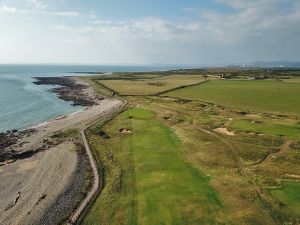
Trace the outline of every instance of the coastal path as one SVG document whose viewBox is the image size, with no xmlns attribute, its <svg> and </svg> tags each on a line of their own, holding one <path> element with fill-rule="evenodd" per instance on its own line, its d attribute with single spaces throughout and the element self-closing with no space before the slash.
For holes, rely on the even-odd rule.
<svg viewBox="0 0 300 225">
<path fill-rule="evenodd" d="M 87 127 L 84 128 L 80 130 L 80 132 L 86 152 L 88 156 L 92 170 L 93 174 L 94 180 L 92 188 L 87 194 L 76 210 L 71 216 L 67 223 L 69 225 L 75 224 L 88 205 L 93 199 L 95 195 L 96 195 L 99 188 L 100 182 L 99 174 L 96 162 L 93 157 L 93 155 L 90 149 L 86 136 L 86 130 L 93 125 L 99 121 L 97 119 L 97 121 Z M 127 106 L 128 102 L 122 99 L 122 103 L 119 107 L 115 108 L 110 112 L 102 116 L 101 119 L 103 120 L 107 119 L 114 114 L 116 114 L 120 112 Z"/>
</svg>

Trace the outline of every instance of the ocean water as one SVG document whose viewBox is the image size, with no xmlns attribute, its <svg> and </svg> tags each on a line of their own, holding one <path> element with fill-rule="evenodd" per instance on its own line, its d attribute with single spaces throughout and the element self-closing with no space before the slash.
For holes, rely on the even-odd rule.
<svg viewBox="0 0 300 225">
<path fill-rule="evenodd" d="M 63 101 L 57 98 L 56 94 L 49 92 L 51 86 L 39 85 L 33 84 L 34 78 L 32 77 L 43 76 L 71 76 L 73 72 L 135 72 L 176 69 L 175 67 L 160 67 L 154 66 L 150 67 L 134 66 L 90 66 L 68 65 L 0 65 L 0 132 L 15 129 L 23 129 L 60 116 L 82 110 L 84 107 L 76 106 L 72 106 L 70 102 Z"/>
<path fill-rule="evenodd" d="M 57 98 L 56 94 L 48 92 L 48 91 L 51 86 L 37 85 L 32 83 L 34 80 L 31 73 L 18 74 L 18 73 L 13 74 L 0 74 L 0 131 L 4 131 L 14 129 L 22 129 L 59 116 L 81 110 L 82 107 L 73 107 L 70 102 L 63 101 Z M 47 73 L 39 74 L 39 76 L 54 76 L 54 73 L 49 74 Z M 66 74 L 60 73 L 56 75 L 64 75 Z"/>
</svg>

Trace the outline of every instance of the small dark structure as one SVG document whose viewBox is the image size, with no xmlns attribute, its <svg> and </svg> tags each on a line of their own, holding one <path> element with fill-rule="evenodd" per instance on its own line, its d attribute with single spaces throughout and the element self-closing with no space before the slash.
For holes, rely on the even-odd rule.
<svg viewBox="0 0 300 225">
<path fill-rule="evenodd" d="M 110 136 L 102 130 L 99 130 L 97 133 L 98 135 L 104 139 L 110 139 Z"/>
<path fill-rule="evenodd" d="M 166 84 L 166 82 L 160 81 L 162 82 L 157 81 L 159 82 L 149 82 L 148 85 L 155 86 L 165 86 Z"/>
</svg>

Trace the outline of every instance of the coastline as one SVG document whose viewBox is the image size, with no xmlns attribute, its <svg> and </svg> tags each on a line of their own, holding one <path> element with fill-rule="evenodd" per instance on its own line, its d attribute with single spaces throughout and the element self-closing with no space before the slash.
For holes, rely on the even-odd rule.
<svg viewBox="0 0 300 225">
<path fill-rule="evenodd" d="M 37 80 L 33 82 L 33 83 L 37 85 L 49 85 L 54 86 L 49 91 L 57 94 L 58 98 L 65 101 L 72 102 L 73 107 L 74 106 L 92 106 L 97 105 L 99 101 L 104 99 L 104 97 L 94 93 L 90 90 L 87 89 L 89 89 L 88 85 L 84 83 L 77 77 L 78 78 L 72 77 L 33 77 Z"/>
<path fill-rule="evenodd" d="M 0 111 L 0 132 L 4 132 L 15 129 L 22 130 L 30 128 L 30 127 L 57 117 L 74 112 L 82 110 L 84 108 L 80 106 L 73 107 L 71 102 L 65 101 L 57 98 L 57 94 L 49 91 L 53 87 L 44 85 L 37 85 L 32 82 L 36 81 L 33 77 L 38 75 L 43 76 L 66 76 L 69 74 L 63 73 L 44 73 L 38 74 L 34 73 L 30 74 L 25 73 L 13 74 L 1 74 L 0 70 L 0 96 L 1 94 L 0 103 L 1 106 Z"/>
<path fill-rule="evenodd" d="M 43 127 L 51 126 L 54 121 L 60 121 L 63 119 L 77 115 L 77 113 L 80 118 L 80 113 L 85 111 L 94 106 L 99 105 L 99 102 L 105 98 L 94 93 L 93 89 L 89 88 L 87 84 L 83 83 L 79 77 L 41 77 L 32 82 L 37 85 L 49 85 L 53 86 L 47 92 L 54 92 L 58 88 L 64 91 L 56 93 L 58 99 L 60 99 L 64 101 L 71 102 L 74 107 L 79 105 L 86 108 L 84 108 L 74 112 L 64 114 L 57 117 L 48 119 L 44 121 L 33 124 L 20 129 L 12 129 L 5 132 L 0 132 L 0 166 L 7 163 L 5 161 L 13 162 L 15 158 L 16 159 L 22 158 L 27 155 L 26 152 L 30 152 L 33 154 L 46 148 L 46 146 L 41 147 L 35 151 L 23 149 L 24 147 L 23 143 L 27 141 L 20 142 L 17 148 L 18 141 L 24 139 L 24 137 L 27 137 L 34 133 L 40 132 Z M 7 151 L 7 148 L 14 149 L 10 151 Z M 15 150 L 21 148 L 21 150 Z"/>
<path fill-rule="evenodd" d="M 0 178 L 2 181 L 0 185 L 0 198 L 5 200 L 0 202 L 0 224 L 51 224 L 65 220 L 74 210 L 86 185 L 86 174 L 90 166 L 81 150 L 79 150 L 81 141 L 74 138 L 67 138 L 57 141 L 55 137 L 71 130 L 79 130 L 85 127 L 89 123 L 104 115 L 111 113 L 123 103 L 119 99 L 97 98 L 97 102 L 93 106 L 89 106 L 82 110 L 61 116 L 38 124 L 24 130 L 24 131 L 32 129 L 34 132 L 21 136 L 16 142 L 0 151 L 8 152 L 7 156 L 12 157 L 3 161 L 0 165 Z M 90 87 L 84 90 L 88 96 L 98 96 Z M 11 204 L 16 200 L 16 195 L 19 195 L 17 204 Z M 64 214 L 58 213 L 64 210 Z M 79 78 L 73 79 L 77 82 Z M 62 174 L 65 178 L 62 179 Z"/>
<path fill-rule="evenodd" d="M 69 116 L 77 114 L 88 109 L 88 107 L 87 107 L 83 109 L 81 109 L 79 110 L 74 112 L 68 113 L 65 114 L 51 119 L 47 120 L 43 122 L 38 123 L 34 125 L 30 125 L 30 126 L 23 129 L 20 130 L 37 129 L 38 129 L 44 126 L 46 126 L 50 124 L 51 124 L 51 122 L 63 119 L 68 117 Z"/>
</svg>

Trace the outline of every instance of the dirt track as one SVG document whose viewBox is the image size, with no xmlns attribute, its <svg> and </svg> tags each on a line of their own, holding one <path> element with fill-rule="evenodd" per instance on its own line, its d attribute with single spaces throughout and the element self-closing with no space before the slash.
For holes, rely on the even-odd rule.
<svg viewBox="0 0 300 225">
<path fill-rule="evenodd" d="M 97 191 L 99 187 L 99 176 L 98 169 L 94 160 L 88 143 L 85 134 L 85 129 L 82 129 L 81 132 L 80 132 L 83 139 L 83 142 L 92 168 L 93 174 L 94 179 L 92 188 L 84 199 L 79 206 L 72 215 L 70 219 L 68 220 L 68 224 L 70 224 L 70 225 L 77 221 L 77 220 L 88 204 L 92 199 L 97 192 Z"/>
<path fill-rule="evenodd" d="M 284 143 L 279 151 L 280 152 L 273 153 L 268 155 L 262 163 L 268 162 L 269 161 L 283 154 L 289 150 L 289 146 L 291 145 L 292 141 L 288 141 Z"/>
<path fill-rule="evenodd" d="M 86 133 L 85 132 L 87 128 L 83 128 L 80 132 L 86 152 L 88 156 L 89 160 L 92 170 L 94 179 L 93 180 L 93 185 L 91 190 L 89 190 L 86 196 L 77 208 L 72 214 L 68 221 L 68 225 L 74 224 L 78 219 L 84 211 L 85 209 L 92 200 L 95 195 L 96 195 L 99 188 L 100 182 L 98 169 L 92 153 L 90 149 L 90 147 L 86 137 Z M 117 106 L 119 107 L 114 107 L 114 111 L 113 113 L 116 113 L 122 111 L 127 105 L 127 101 L 123 100 L 121 105 Z M 103 116 L 102 119 L 105 119 L 110 117 L 112 113 L 107 114 Z"/>
<path fill-rule="evenodd" d="M 267 156 L 258 162 L 254 163 L 253 164 L 249 166 L 249 168 L 253 168 L 260 165 L 264 163 L 266 163 L 273 160 L 274 159 L 283 154 L 289 150 L 289 146 L 291 145 L 292 141 L 286 141 L 281 147 L 279 151 L 277 152 L 268 154 Z"/>
</svg>

